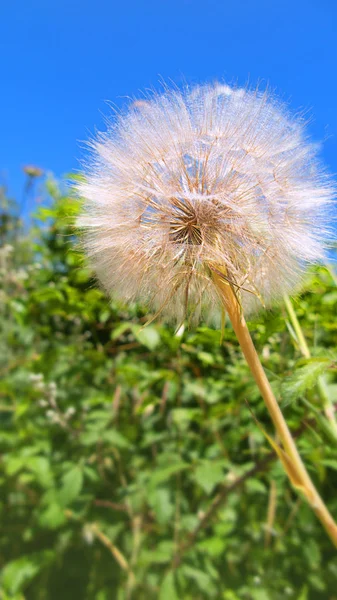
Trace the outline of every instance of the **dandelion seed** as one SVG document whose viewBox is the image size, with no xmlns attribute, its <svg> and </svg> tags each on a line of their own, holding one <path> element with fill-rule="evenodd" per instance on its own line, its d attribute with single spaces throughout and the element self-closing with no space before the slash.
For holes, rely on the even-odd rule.
<svg viewBox="0 0 337 600">
<path fill-rule="evenodd" d="M 126 301 L 137 299 L 149 304 L 158 314 L 175 318 L 179 323 L 188 315 L 194 320 L 219 318 L 220 314 L 218 295 L 211 278 L 212 266 L 217 266 L 236 289 L 246 313 L 271 303 L 293 290 L 300 281 L 304 265 L 324 257 L 324 239 L 326 235 L 327 210 L 333 198 L 333 187 L 317 163 L 315 146 L 307 143 L 301 119 L 289 116 L 285 107 L 267 94 L 220 85 L 205 85 L 185 92 L 173 91 L 134 103 L 126 114 L 119 116 L 106 133 L 92 141 L 93 157 L 84 181 L 79 184 L 79 192 L 84 199 L 84 206 L 78 224 L 85 230 L 84 243 L 100 281 L 109 292 Z"/>
</svg>

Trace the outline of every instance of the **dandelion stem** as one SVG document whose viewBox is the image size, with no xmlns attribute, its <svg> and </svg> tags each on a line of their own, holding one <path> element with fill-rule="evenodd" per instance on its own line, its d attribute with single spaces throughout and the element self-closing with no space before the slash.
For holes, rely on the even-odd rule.
<svg viewBox="0 0 337 600">
<path fill-rule="evenodd" d="M 284 450 L 284 456 L 285 460 L 281 460 L 291 481 L 296 488 L 303 493 L 334 544 L 337 548 L 337 526 L 315 487 L 303 463 L 271 387 L 261 364 L 246 323 L 240 305 L 231 285 L 213 269 L 213 279 L 230 320 L 244 355 L 264 400 Z"/>
<path fill-rule="evenodd" d="M 288 295 L 284 295 L 284 302 L 293 328 L 295 332 L 300 350 L 303 356 L 307 359 L 311 359 L 311 353 L 306 341 L 300 324 L 290 299 Z M 331 401 L 327 387 L 323 376 L 319 376 L 317 382 L 317 386 L 322 403 L 323 409 L 327 418 L 329 421 L 335 435 L 337 435 L 337 424 L 335 418 L 335 409 L 333 404 Z"/>
</svg>

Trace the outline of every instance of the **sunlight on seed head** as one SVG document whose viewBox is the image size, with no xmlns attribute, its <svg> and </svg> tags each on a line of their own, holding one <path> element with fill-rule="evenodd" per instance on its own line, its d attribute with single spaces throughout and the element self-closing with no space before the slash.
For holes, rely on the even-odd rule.
<svg viewBox="0 0 337 600">
<path fill-rule="evenodd" d="M 85 201 L 77 224 L 84 230 L 84 246 L 99 279 L 110 293 L 126 301 L 136 299 L 146 303 L 157 313 L 179 321 L 188 316 L 195 320 L 214 320 L 220 312 L 217 292 L 212 281 L 212 268 L 220 269 L 236 289 L 246 313 L 273 302 L 299 285 L 305 265 L 323 259 L 329 211 L 334 195 L 333 185 L 318 164 L 315 146 L 307 142 L 301 118 L 289 116 L 285 106 L 268 94 L 216 84 L 200 86 L 183 91 L 171 90 L 134 102 L 126 113 L 117 116 L 107 131 L 91 142 L 92 158 L 86 169 L 85 180 L 79 183 L 78 191 Z"/>
</svg>

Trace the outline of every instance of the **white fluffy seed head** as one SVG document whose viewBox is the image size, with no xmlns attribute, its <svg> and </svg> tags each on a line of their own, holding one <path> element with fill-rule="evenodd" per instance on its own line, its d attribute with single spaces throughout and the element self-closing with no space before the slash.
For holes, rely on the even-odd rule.
<svg viewBox="0 0 337 600">
<path fill-rule="evenodd" d="M 327 236 L 328 209 L 334 198 L 334 187 L 317 163 L 315 146 L 305 139 L 302 120 L 288 115 L 285 107 L 267 94 L 218 84 L 201 86 L 182 92 L 174 90 L 133 103 L 127 112 L 117 117 L 107 131 L 92 142 L 92 161 L 78 190 L 85 202 L 77 224 L 84 230 L 84 245 L 100 281 L 111 294 L 124 300 L 139 299 L 156 311 L 180 320 L 188 315 L 196 321 L 200 318 L 211 320 L 220 312 L 220 303 L 212 279 L 212 270 L 220 270 L 240 295 L 245 312 L 253 311 L 262 304 L 268 305 L 296 287 L 306 264 L 324 258 L 324 241 Z"/>
</svg>

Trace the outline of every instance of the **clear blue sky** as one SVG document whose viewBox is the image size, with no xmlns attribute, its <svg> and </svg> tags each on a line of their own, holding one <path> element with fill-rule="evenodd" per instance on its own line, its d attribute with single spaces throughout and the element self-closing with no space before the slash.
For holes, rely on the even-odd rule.
<svg viewBox="0 0 337 600">
<path fill-rule="evenodd" d="M 20 195 L 24 182 L 21 167 L 30 162 L 59 175 L 79 168 L 78 159 L 84 155 L 80 142 L 97 129 L 104 128 L 103 115 L 109 115 L 108 100 L 121 104 L 124 96 L 137 95 L 138 91 L 158 85 L 160 79 L 192 83 L 220 79 L 241 84 L 267 82 L 295 109 L 306 108 L 313 117 L 309 130 L 315 140 L 324 142 L 322 155 L 330 171 L 337 173 L 337 2 L 333 0 L 282 0 L 203 0 L 0 0 L 0 72 L 1 82 L 0 107 L 0 182 L 7 181 L 11 194 Z"/>
</svg>

